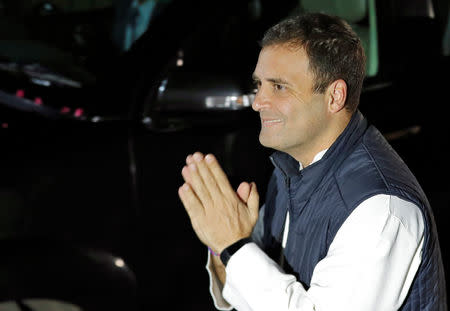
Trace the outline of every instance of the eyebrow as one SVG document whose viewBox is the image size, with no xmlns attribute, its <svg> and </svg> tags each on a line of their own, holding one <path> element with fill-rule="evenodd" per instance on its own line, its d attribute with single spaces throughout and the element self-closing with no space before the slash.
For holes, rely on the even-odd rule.
<svg viewBox="0 0 450 311">
<path fill-rule="evenodd" d="M 265 80 L 275 84 L 291 85 L 287 80 L 280 78 L 267 78 L 269 79 L 265 79 Z M 260 81 L 260 78 L 258 77 L 254 74 L 252 74 L 252 79 L 255 81 Z"/>
</svg>

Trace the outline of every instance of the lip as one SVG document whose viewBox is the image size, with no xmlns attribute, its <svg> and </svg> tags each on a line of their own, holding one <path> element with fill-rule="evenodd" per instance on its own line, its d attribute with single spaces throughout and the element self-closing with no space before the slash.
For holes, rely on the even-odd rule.
<svg viewBox="0 0 450 311">
<path fill-rule="evenodd" d="M 264 118 L 266 119 L 261 119 L 261 122 L 262 126 L 267 127 L 274 126 L 281 123 L 283 121 L 280 119 L 268 119 Z"/>
</svg>

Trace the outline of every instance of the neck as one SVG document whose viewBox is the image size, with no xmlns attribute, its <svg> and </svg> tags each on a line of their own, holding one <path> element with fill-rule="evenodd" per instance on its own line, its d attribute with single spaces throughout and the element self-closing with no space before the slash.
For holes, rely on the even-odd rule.
<svg viewBox="0 0 450 311">
<path fill-rule="evenodd" d="M 313 140 L 311 142 L 308 146 L 304 145 L 298 152 L 286 152 L 302 164 L 303 168 L 307 167 L 312 163 L 315 156 L 321 151 L 330 148 L 331 146 L 337 139 L 346 128 L 351 118 L 351 114 L 347 113 L 343 113 L 343 114 L 336 118 L 331 120 L 326 128 L 320 136 Z"/>
</svg>

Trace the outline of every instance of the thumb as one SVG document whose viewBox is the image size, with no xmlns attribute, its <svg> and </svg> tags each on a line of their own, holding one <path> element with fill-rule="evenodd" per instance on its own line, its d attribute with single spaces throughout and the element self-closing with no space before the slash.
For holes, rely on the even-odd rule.
<svg viewBox="0 0 450 311">
<path fill-rule="evenodd" d="M 247 205 L 249 209 L 251 216 L 255 219 L 259 218 L 258 217 L 259 211 L 259 196 L 256 185 L 253 181 L 250 186 L 251 186 L 250 190 L 250 194 L 248 198 Z"/>
<path fill-rule="evenodd" d="M 251 185 L 246 182 L 242 182 L 239 186 L 236 192 L 241 200 L 245 203 L 247 204 L 247 202 L 249 198 L 251 187 Z"/>
</svg>

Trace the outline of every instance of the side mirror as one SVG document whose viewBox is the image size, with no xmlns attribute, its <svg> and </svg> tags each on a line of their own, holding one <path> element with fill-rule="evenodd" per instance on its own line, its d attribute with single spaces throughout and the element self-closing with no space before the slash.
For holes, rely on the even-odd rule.
<svg viewBox="0 0 450 311">
<path fill-rule="evenodd" d="M 198 72 L 184 73 L 178 72 L 178 73 L 163 80 L 158 89 L 155 104 L 155 109 L 161 111 L 174 111 L 185 112 L 189 111 L 206 112 L 217 110 L 221 111 L 226 110 L 241 110 L 251 107 L 255 95 L 248 90 L 237 80 L 230 76 Z"/>
<path fill-rule="evenodd" d="M 157 88 L 155 95 L 145 103 L 146 107 L 143 122 L 147 128 L 155 130 L 177 130 L 188 127 L 192 127 L 200 124 L 210 126 L 217 126 L 234 122 L 241 116 L 245 117 L 251 109 L 254 98 L 250 83 L 242 83 L 239 78 L 235 78 L 230 75 L 215 74 L 204 72 L 175 72 L 162 81 Z"/>
</svg>

